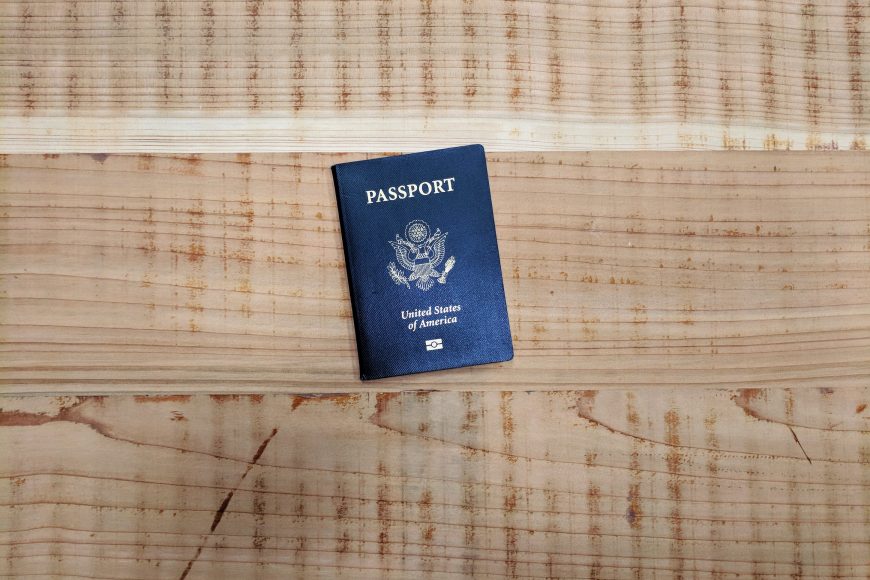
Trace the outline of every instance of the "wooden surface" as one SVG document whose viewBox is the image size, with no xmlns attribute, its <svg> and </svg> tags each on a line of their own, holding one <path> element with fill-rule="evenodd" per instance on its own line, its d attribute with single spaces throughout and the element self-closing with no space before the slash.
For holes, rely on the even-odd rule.
<svg viewBox="0 0 870 580">
<path fill-rule="evenodd" d="M 482 141 L 490 150 L 569 149 L 865 149 L 870 122 L 867 3 L 861 0 L 751 1 L 702 0 L 583 2 L 496 0 L 427 0 L 412 3 L 389 0 L 116 1 L 39 1 L 0 2 L 0 150 L 11 152 L 227 151 L 278 150 L 353 151 L 405 150 Z"/>
<path fill-rule="evenodd" d="M 870 578 L 870 187 L 868 3 L 860 0 L 631 0 L 568 2 L 556 0 L 245 0 L 17 0 L 0 5 L 0 578 L 194 579 L 300 578 L 783 579 Z M 466 143 L 486 145 L 516 358 L 508 363 L 360 383 L 330 164 L 368 156 Z"/>
<path fill-rule="evenodd" d="M 384 380 L 369 389 L 565 389 L 634 386 L 867 387 L 870 374 L 870 157 L 867 153 L 718 153 L 605 153 L 489 154 L 489 163 L 504 278 L 517 358 L 509 363 Z M 0 302 L 2 382 L 5 392 L 30 393 L 341 391 L 360 388 L 352 322 L 330 166 L 362 155 L 277 154 L 250 156 L 7 156 L 0 172 L 2 206 Z"/>
<path fill-rule="evenodd" d="M 6 397 L 0 418 L 0 574 L 10 577 L 159 578 L 677 578 L 710 579 L 755 578 L 867 578 L 870 573 L 870 438 L 867 388 L 813 389 L 670 390 L 525 392 L 356 393 L 328 396 Z"/>
</svg>

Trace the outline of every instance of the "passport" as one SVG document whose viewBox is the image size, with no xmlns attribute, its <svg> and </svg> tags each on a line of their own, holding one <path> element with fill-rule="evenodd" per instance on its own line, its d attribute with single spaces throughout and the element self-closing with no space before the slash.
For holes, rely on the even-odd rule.
<svg viewBox="0 0 870 580">
<path fill-rule="evenodd" d="M 332 167 L 337 197 L 357 345 L 361 379 L 366 380 L 510 360 L 513 353 L 485 155 L 480 144 L 337 164 Z"/>
</svg>

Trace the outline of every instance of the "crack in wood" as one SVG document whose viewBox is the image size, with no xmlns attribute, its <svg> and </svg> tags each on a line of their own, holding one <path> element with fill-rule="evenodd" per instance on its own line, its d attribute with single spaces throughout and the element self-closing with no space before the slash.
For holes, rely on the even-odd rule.
<svg viewBox="0 0 870 580">
<path fill-rule="evenodd" d="M 258 462 L 268 445 L 278 432 L 277 426 L 271 432 L 262 442 L 241 476 L 235 487 L 229 491 L 220 505 L 216 512 L 208 533 L 204 536 L 193 557 L 187 564 L 185 568 L 180 575 L 179 580 L 184 580 L 188 576 L 193 565 L 199 558 L 209 537 L 213 534 L 220 522 L 235 493 L 241 486 L 245 479 L 253 468 Z"/>
<path fill-rule="evenodd" d="M 812 460 L 811 459 L 805 450 L 794 430 L 791 426 L 787 426 L 793 437 L 795 441 L 798 445 L 803 454 L 809 463 L 812 464 Z"/>
</svg>

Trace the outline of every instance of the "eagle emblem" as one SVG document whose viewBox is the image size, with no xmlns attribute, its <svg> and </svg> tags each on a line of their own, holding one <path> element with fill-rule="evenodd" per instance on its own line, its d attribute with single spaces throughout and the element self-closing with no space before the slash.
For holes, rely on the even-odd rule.
<svg viewBox="0 0 870 580">
<path fill-rule="evenodd" d="M 444 268 L 439 273 L 437 269 L 445 258 L 445 240 L 448 232 L 442 233 L 438 228 L 432 234 L 428 224 L 422 220 L 414 220 L 406 225 L 404 238 L 397 234 L 394 241 L 389 241 L 395 252 L 396 261 L 389 263 L 387 270 L 392 280 L 397 284 L 410 288 L 410 283 L 414 282 L 416 287 L 423 291 L 428 291 L 434 284 L 436 280 L 442 284 L 446 283 L 448 274 L 455 264 L 455 257 L 449 257 L 444 264 Z M 396 266 L 397 262 L 402 269 Z"/>
</svg>

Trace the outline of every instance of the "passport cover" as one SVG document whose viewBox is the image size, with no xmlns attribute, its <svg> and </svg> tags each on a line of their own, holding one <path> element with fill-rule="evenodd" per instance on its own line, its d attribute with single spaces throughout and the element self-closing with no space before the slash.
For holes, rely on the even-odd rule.
<svg viewBox="0 0 870 580">
<path fill-rule="evenodd" d="M 485 155 L 480 144 L 459 147 L 338 164 L 332 167 L 338 203 L 359 358 L 361 379 L 365 380 L 510 360 L 514 357 L 501 272 Z"/>
</svg>

